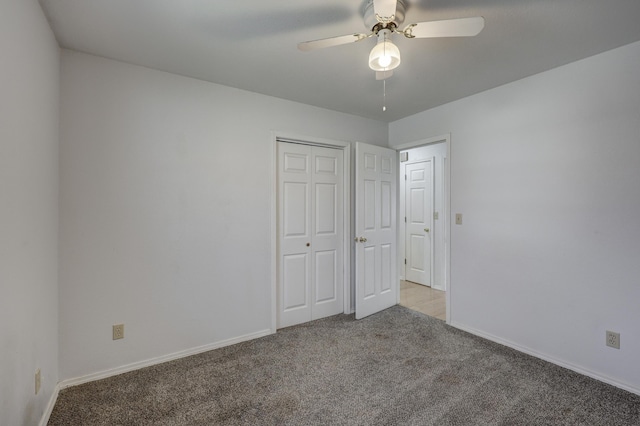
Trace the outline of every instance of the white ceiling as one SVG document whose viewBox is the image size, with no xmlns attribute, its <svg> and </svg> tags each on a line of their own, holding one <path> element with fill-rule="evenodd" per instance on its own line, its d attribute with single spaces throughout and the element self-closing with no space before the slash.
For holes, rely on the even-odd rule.
<svg viewBox="0 0 640 426">
<path fill-rule="evenodd" d="M 367 66 L 368 54 L 375 43 L 374 37 L 357 43 L 304 53 L 297 49 L 297 42 L 367 31 L 360 15 L 365 0 L 233 0 L 40 0 L 62 47 L 290 100 L 388 122 L 546 70 L 617 47 L 640 40 L 640 0 L 410 0 L 403 29 L 408 23 L 482 15 L 486 21 L 485 29 L 475 38 L 409 39 L 396 35 L 394 39 L 402 54 L 402 63 L 387 83 L 387 112 L 382 111 L 382 83 Z"/>
</svg>

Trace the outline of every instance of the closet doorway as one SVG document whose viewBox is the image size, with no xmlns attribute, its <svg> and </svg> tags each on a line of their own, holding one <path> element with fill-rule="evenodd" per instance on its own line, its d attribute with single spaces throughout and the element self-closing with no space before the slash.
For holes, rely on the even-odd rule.
<svg viewBox="0 0 640 426">
<path fill-rule="evenodd" d="M 287 327 L 344 312 L 345 284 L 345 257 L 349 254 L 345 247 L 347 233 L 345 221 L 347 209 L 346 197 L 349 175 L 345 173 L 345 153 L 342 147 L 322 146 L 299 142 L 276 141 L 277 159 L 277 328 Z"/>
</svg>

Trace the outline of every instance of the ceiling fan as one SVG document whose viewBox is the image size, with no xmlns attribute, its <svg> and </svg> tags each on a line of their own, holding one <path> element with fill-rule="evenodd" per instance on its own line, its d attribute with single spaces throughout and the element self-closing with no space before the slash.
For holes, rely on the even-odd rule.
<svg viewBox="0 0 640 426">
<path fill-rule="evenodd" d="M 377 43 L 371 51 L 369 57 L 369 67 L 376 72 L 376 79 L 383 80 L 391 76 L 393 70 L 399 66 L 401 59 L 398 47 L 389 40 L 393 35 L 399 33 L 410 39 L 417 38 L 456 37 L 474 36 L 480 33 L 484 27 L 484 17 L 473 17 L 415 23 L 410 24 L 402 30 L 397 29 L 404 21 L 407 4 L 407 0 L 368 0 L 363 9 L 364 25 L 372 31 L 367 34 L 358 33 L 298 43 L 298 50 L 306 51 L 358 42 L 373 37 L 377 37 Z"/>
</svg>

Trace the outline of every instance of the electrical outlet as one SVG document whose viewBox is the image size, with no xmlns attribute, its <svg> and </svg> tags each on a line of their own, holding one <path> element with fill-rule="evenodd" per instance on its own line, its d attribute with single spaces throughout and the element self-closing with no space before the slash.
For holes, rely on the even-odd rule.
<svg viewBox="0 0 640 426">
<path fill-rule="evenodd" d="M 39 393 L 41 386 L 41 373 L 40 369 L 37 369 L 35 375 L 35 393 L 36 395 Z"/>
<path fill-rule="evenodd" d="M 113 340 L 123 339 L 124 337 L 124 324 L 116 324 L 118 325 L 113 325 Z"/>
<path fill-rule="evenodd" d="M 611 347 L 616 349 L 620 349 L 620 334 L 615 332 L 609 331 L 607 329 L 606 334 L 606 346 Z"/>
<path fill-rule="evenodd" d="M 457 213 L 455 216 L 455 221 L 456 225 L 462 225 L 462 215 L 461 213 Z"/>
</svg>

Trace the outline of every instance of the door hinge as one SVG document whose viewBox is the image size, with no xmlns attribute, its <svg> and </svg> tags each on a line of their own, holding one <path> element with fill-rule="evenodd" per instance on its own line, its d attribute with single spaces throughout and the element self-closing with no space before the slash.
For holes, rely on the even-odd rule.
<svg viewBox="0 0 640 426">
<path fill-rule="evenodd" d="M 406 215 L 404 218 L 404 221 L 406 224 L 407 220 Z"/>
<path fill-rule="evenodd" d="M 406 174 L 404 176 L 406 182 L 407 178 L 407 175 Z"/>
<path fill-rule="evenodd" d="M 407 262 L 406 257 L 404 260 L 404 263 L 406 266 Z"/>
</svg>

